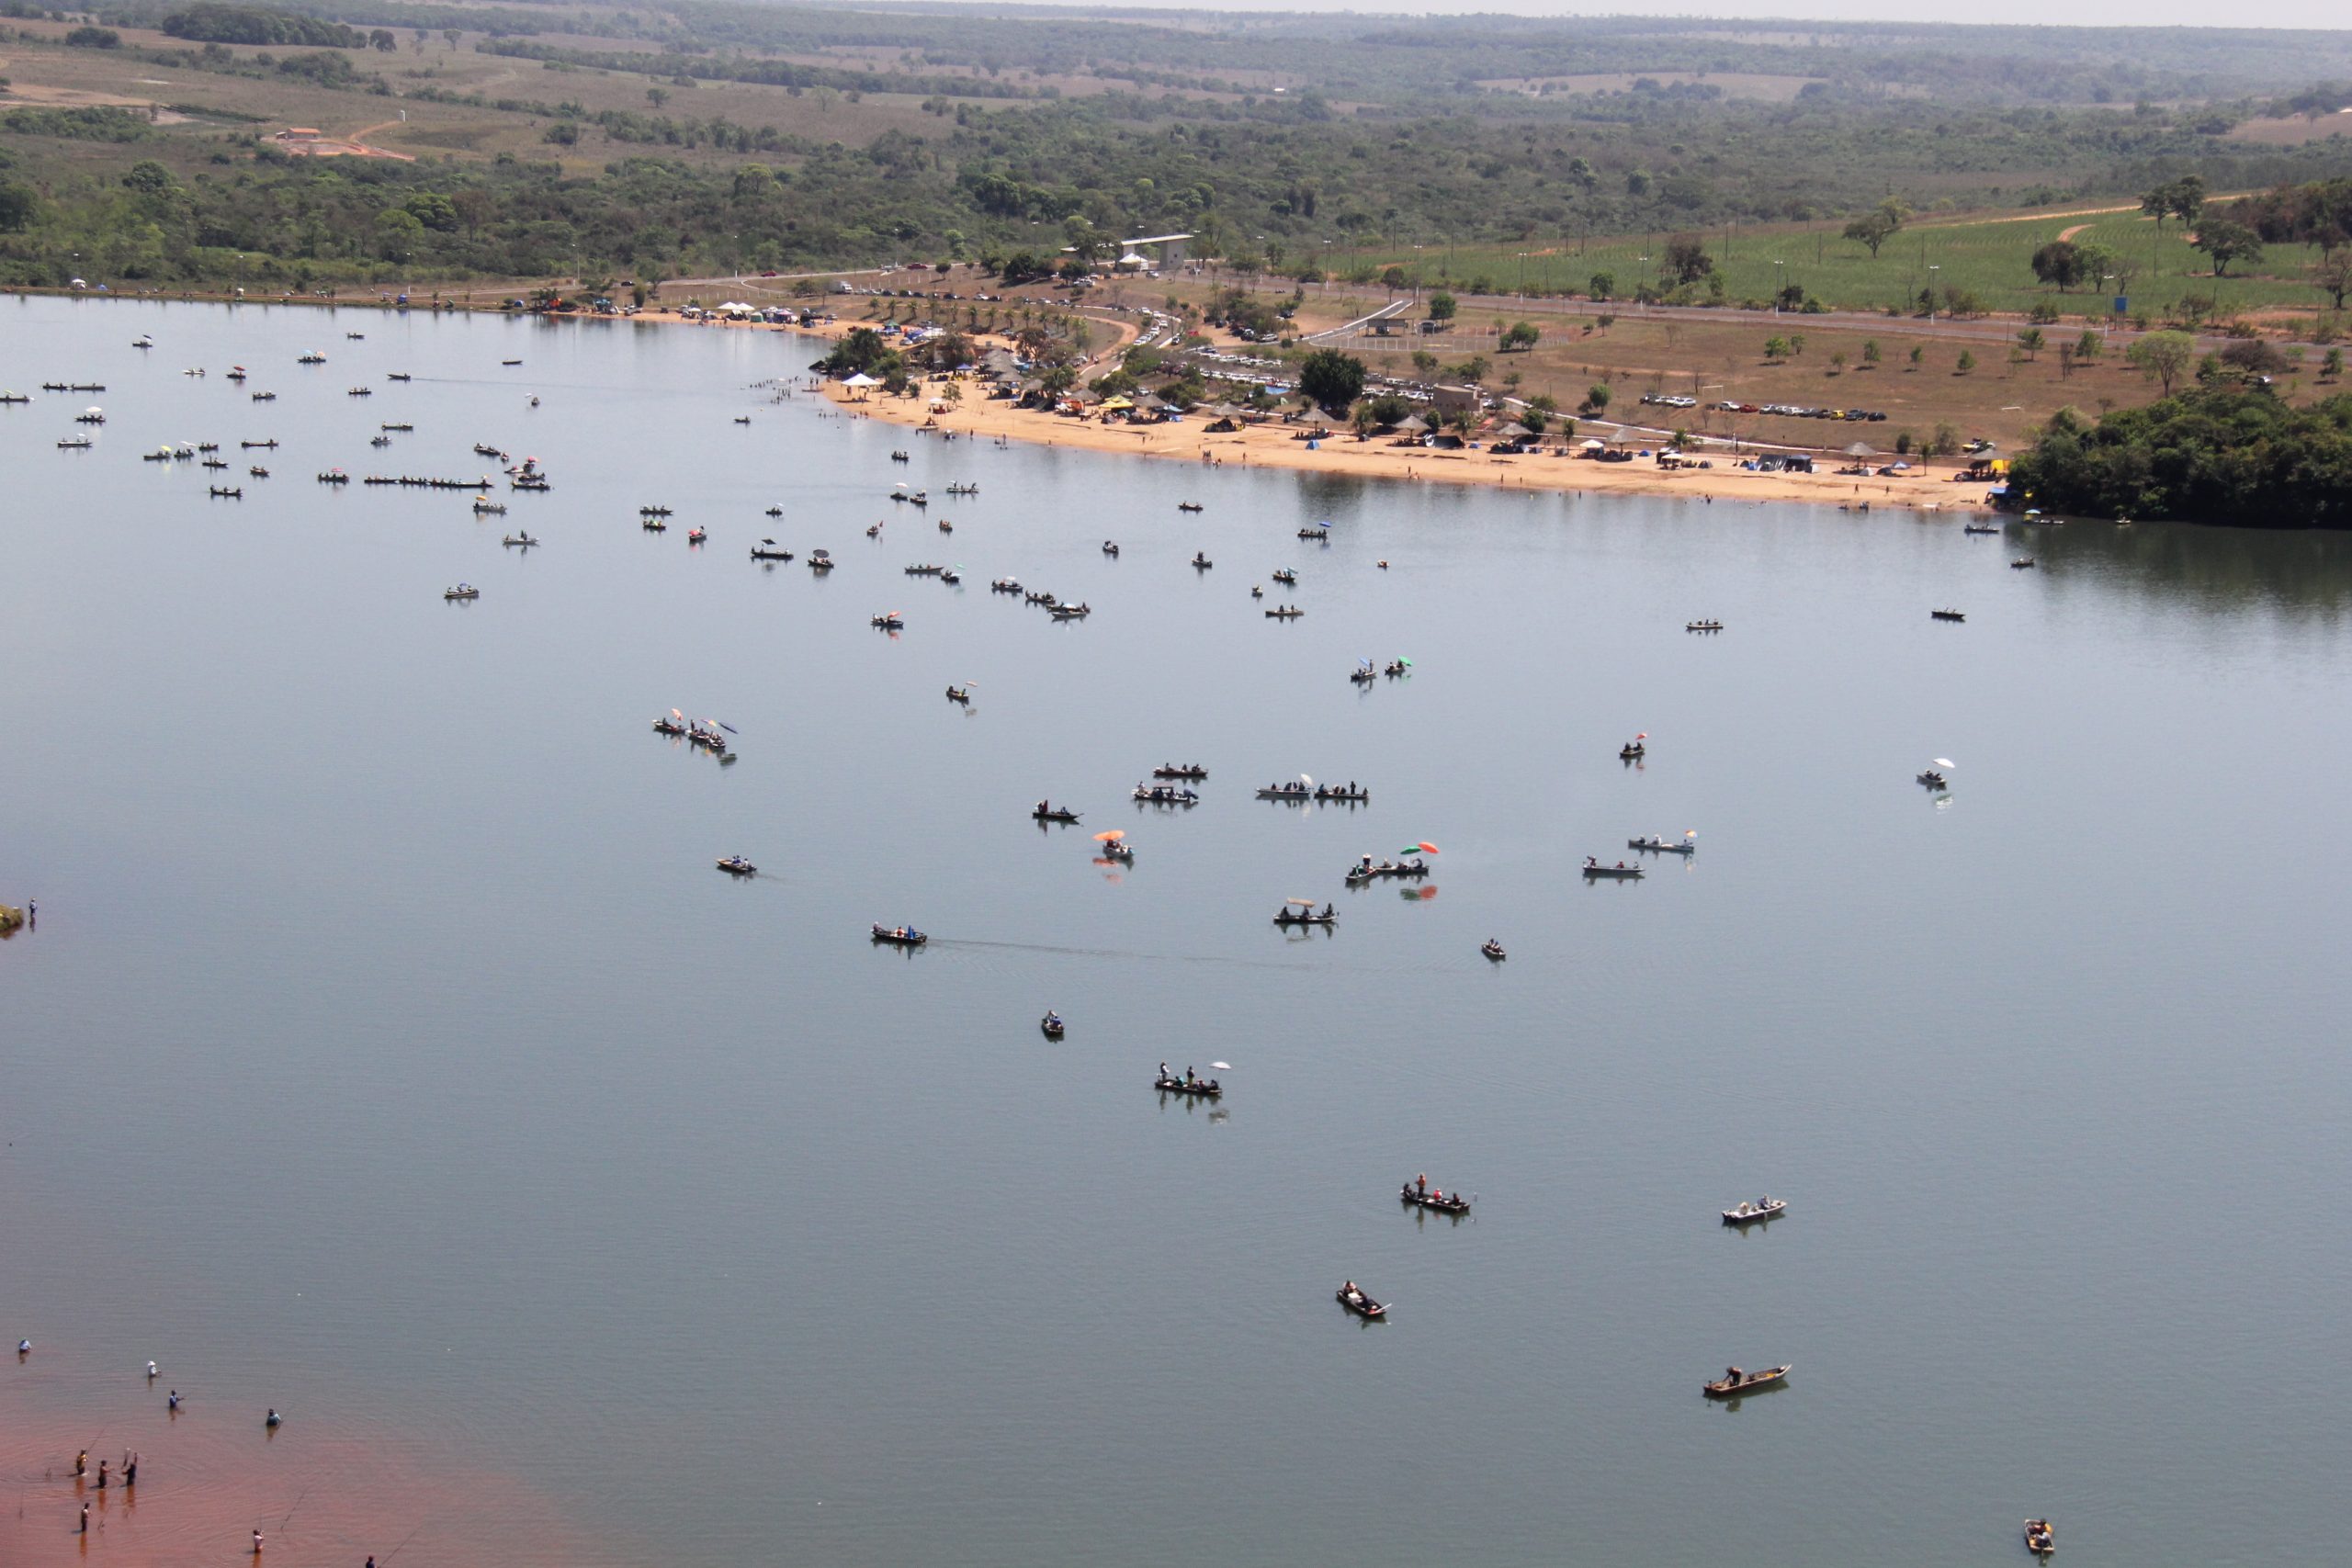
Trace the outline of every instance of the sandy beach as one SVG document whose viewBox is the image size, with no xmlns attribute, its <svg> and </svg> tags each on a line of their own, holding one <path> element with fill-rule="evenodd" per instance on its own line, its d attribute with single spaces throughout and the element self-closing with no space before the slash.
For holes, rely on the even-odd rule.
<svg viewBox="0 0 2352 1568">
<path fill-rule="evenodd" d="M 1660 468 L 1650 459 L 1608 464 L 1550 452 L 1514 456 L 1397 446 L 1380 437 L 1363 439 L 1342 428 L 1310 445 L 1301 426 L 1273 422 L 1231 433 L 1207 434 L 1209 420 L 1194 414 L 1180 423 L 1138 426 L 1023 408 L 984 396 L 984 383 L 967 378 L 950 400 L 947 380 L 933 378 L 905 397 L 861 391 L 827 382 L 823 394 L 843 412 L 961 439 L 1011 440 L 1093 451 L 1122 453 L 1208 467 L 1231 465 L 1416 482 L 1476 485 L 1512 490 L 1679 496 L 1727 500 L 1975 512 L 1984 509 L 1984 485 L 1954 481 L 1954 467 L 1919 468 L 1901 478 L 1754 472 L 1736 467 L 1729 454 L 1708 457 L 1713 468 Z M 864 323 L 837 321 L 812 333 L 830 341 Z"/>
</svg>

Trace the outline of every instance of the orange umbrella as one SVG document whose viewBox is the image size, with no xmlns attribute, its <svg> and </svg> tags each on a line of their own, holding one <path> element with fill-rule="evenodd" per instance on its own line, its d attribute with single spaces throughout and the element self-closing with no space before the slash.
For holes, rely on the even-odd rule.
<svg viewBox="0 0 2352 1568">
<path fill-rule="evenodd" d="M 1096 841 L 1108 842 L 1115 842 L 1124 839 L 1125 835 L 1124 830 L 1114 829 L 1098 833 L 1092 836 Z"/>
</svg>

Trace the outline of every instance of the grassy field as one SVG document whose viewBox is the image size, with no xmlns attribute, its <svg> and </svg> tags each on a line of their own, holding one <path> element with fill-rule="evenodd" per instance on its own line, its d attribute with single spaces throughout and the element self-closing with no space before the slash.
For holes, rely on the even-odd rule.
<svg viewBox="0 0 2352 1568">
<path fill-rule="evenodd" d="M 2276 246 L 2219 280 L 2176 221 L 2158 228 L 2133 209 L 2120 211 L 2080 210 L 1956 220 L 1916 220 L 1872 257 L 1864 246 L 1841 237 L 1844 222 L 1711 231 L 1702 237 L 1725 280 L 1728 303 L 1766 302 L 1784 284 L 1800 286 L 1832 309 L 1886 310 L 1914 299 L 1928 281 L 1973 294 L 1986 310 L 2023 312 L 2046 299 L 2069 317 L 2107 312 L 2111 293 L 2102 286 L 2059 294 L 2034 279 L 2029 261 L 2039 245 L 2062 237 L 2109 246 L 2138 272 L 2127 285 L 2132 308 L 2162 315 L 2185 295 L 2217 295 L 2223 314 L 2312 310 L 2325 301 L 2308 282 L 2307 268 L 2319 258 L 2316 247 Z M 1611 274 L 1620 296 L 1657 276 L 1658 258 L 1671 234 L 1663 231 L 1649 235 L 1532 241 L 1522 245 L 1451 248 L 1442 243 L 1356 250 L 1329 246 L 1331 269 L 1396 265 L 1424 283 L 1463 287 L 1483 277 L 1498 291 L 1584 291 L 1594 273 Z"/>
</svg>

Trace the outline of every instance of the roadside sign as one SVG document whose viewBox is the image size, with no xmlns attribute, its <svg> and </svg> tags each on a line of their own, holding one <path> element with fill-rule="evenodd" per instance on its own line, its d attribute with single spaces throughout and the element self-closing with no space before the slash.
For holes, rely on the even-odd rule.
<svg viewBox="0 0 2352 1568">
<path fill-rule="evenodd" d="M 2128 296 L 2118 295 L 2113 298 L 2112 304 L 2113 312 L 2118 315 L 2128 314 L 2129 305 Z"/>
</svg>

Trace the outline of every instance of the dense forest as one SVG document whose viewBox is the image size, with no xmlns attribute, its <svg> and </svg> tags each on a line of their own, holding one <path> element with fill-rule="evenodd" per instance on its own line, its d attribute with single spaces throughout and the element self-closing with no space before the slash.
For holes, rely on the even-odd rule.
<svg viewBox="0 0 2352 1568">
<path fill-rule="evenodd" d="M 2291 407 L 2262 388 L 2228 376 L 2209 374 L 2210 382 L 2140 408 L 2110 412 L 2092 425 L 2063 411 L 2012 468 L 2011 487 L 2031 503 L 2056 513 L 2103 517 L 2181 518 L 2263 528 L 2352 527 L 2352 394 L 2338 394 L 2309 407 Z"/>
</svg>

